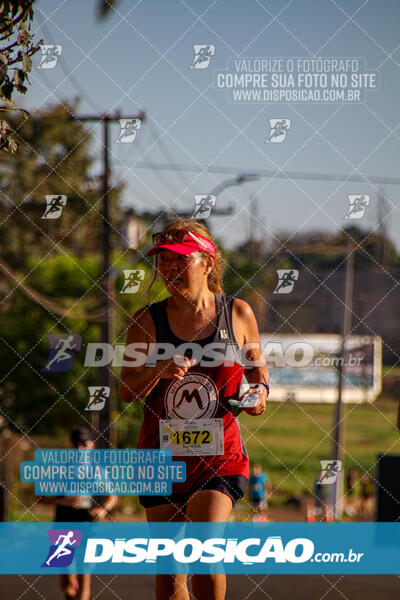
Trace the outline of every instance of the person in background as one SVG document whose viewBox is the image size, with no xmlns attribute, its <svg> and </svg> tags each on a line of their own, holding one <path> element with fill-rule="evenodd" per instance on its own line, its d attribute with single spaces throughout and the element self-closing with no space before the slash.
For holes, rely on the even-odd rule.
<svg viewBox="0 0 400 600">
<path fill-rule="evenodd" d="M 364 473 L 361 478 L 361 515 L 366 519 L 371 518 L 373 510 L 374 483 L 372 476 L 366 473 Z"/>
<path fill-rule="evenodd" d="M 346 514 L 351 517 L 356 515 L 360 507 L 360 495 L 359 474 L 358 470 L 354 468 L 349 468 L 346 479 L 346 488 L 345 505 L 344 509 Z"/>
<path fill-rule="evenodd" d="M 52 496 L 48 497 L 39 497 L 38 501 L 44 504 L 50 504 L 55 505 L 55 522 L 93 522 L 105 519 L 116 505 L 118 500 L 117 496 L 98 497 L 88 496 Z M 66 600 L 90 600 L 91 590 L 91 574 L 80 574 L 78 575 L 69 573 L 60 575 L 60 584 Z M 71 431 L 70 438 L 72 448 L 77 449 L 93 449 L 95 446 L 92 434 L 86 427 L 77 427 Z"/>
<path fill-rule="evenodd" d="M 255 463 L 252 469 L 252 473 L 249 480 L 249 490 L 250 500 L 253 507 L 254 514 L 253 515 L 253 520 L 267 520 L 267 503 L 272 491 L 272 486 L 267 474 L 263 472 L 261 464 Z"/>
<path fill-rule="evenodd" d="M 321 471 L 314 481 L 314 495 L 315 499 L 314 501 L 315 515 L 319 516 L 323 514 L 324 505 L 325 501 L 324 488 L 322 482 L 321 484 L 321 479 L 324 475 L 323 471 Z"/>
</svg>

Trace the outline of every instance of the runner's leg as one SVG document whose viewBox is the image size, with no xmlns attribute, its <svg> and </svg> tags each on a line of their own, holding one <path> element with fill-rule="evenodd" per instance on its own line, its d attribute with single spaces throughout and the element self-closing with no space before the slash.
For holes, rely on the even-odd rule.
<svg viewBox="0 0 400 600">
<path fill-rule="evenodd" d="M 200 490 L 192 495 L 188 502 L 186 513 L 188 522 L 227 522 L 233 507 L 232 499 L 222 492 L 215 490 Z M 208 574 L 206 575 L 192 575 L 191 582 L 192 589 L 195 600 L 224 600 L 226 592 L 226 578 L 225 574 Z"/>
<path fill-rule="evenodd" d="M 78 575 L 79 587 L 79 592 L 81 592 L 77 595 L 77 599 L 82 600 L 90 600 L 91 586 L 91 574 L 82 574 Z"/>
<path fill-rule="evenodd" d="M 61 588 L 67 598 L 76 598 L 76 588 L 77 576 L 74 574 L 61 574 L 60 577 L 60 582 Z"/>
<path fill-rule="evenodd" d="M 187 574 L 160 574 L 156 576 L 156 600 L 189 600 L 189 594 L 187 586 Z M 183 508 L 183 504 L 163 504 L 157 506 L 146 508 L 146 516 L 148 522 L 181 522 L 185 521 L 185 514 Z"/>
</svg>

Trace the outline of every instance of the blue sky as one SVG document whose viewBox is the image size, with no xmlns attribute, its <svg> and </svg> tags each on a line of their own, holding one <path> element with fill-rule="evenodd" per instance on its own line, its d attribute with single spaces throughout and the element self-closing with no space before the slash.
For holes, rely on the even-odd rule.
<svg viewBox="0 0 400 600">
<path fill-rule="evenodd" d="M 52 70 L 33 70 L 28 94 L 22 103 L 31 110 L 55 101 L 83 94 L 80 110 L 87 113 L 117 109 L 126 114 L 136 114 L 140 108 L 146 108 L 149 124 L 144 123 L 133 144 L 111 144 L 113 175 L 126 181 L 123 203 L 139 210 L 162 210 L 171 205 L 190 209 L 193 205 L 193 195 L 207 193 L 229 175 L 187 172 L 181 177 L 173 172 L 156 172 L 136 167 L 137 161 L 167 162 L 152 134 L 161 135 L 162 144 L 174 162 L 203 167 L 229 166 L 240 172 L 257 170 L 358 175 L 366 179 L 360 183 L 267 178 L 225 191 L 217 200 L 218 206 L 235 205 L 235 216 L 210 218 L 212 230 L 230 245 L 244 240 L 251 224 L 256 227 L 248 204 L 252 194 L 258 198 L 258 232 L 267 241 L 278 231 L 338 230 L 346 223 L 343 218 L 347 211 L 347 194 L 370 194 L 371 201 L 362 220 L 352 222 L 366 228 L 377 225 L 377 185 L 369 182 L 371 176 L 396 177 L 400 136 L 400 43 L 398 29 L 400 6 L 398 0 L 270 0 L 216 0 L 212 1 L 172 0 L 120 1 L 108 18 L 100 23 L 96 16 L 97 2 L 37 0 L 33 29 L 45 42 L 61 44 L 63 61 Z M 212 88 L 213 71 L 226 69 L 229 58 L 247 57 L 364 57 L 367 69 L 379 70 L 380 90 L 365 93 L 365 102 L 360 104 L 229 104 L 226 92 Z M 386 221 L 388 233 L 396 243 L 400 229 L 399 186 L 385 185 L 388 210 Z M 291 129 L 284 144 L 266 144 L 268 118 L 291 118 Z M 215 54 L 208 69 L 189 69 L 193 56 L 192 44 L 215 44 Z M 93 152 L 100 152 L 101 130 L 96 128 Z M 119 129 L 116 124 L 112 132 L 113 141 L 117 140 Z"/>
</svg>

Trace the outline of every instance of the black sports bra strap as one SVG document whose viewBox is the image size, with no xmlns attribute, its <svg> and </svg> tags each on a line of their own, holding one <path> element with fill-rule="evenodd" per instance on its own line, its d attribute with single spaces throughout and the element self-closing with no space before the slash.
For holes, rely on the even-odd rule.
<svg viewBox="0 0 400 600">
<path fill-rule="evenodd" d="M 224 340 L 228 340 L 231 342 L 235 342 L 235 338 L 233 333 L 232 314 L 233 298 L 229 296 L 216 295 L 220 305 L 221 316 L 219 321 L 218 334 L 219 339 Z"/>
<path fill-rule="evenodd" d="M 166 311 L 166 306 L 167 298 L 163 301 L 159 302 L 149 305 L 149 310 L 154 322 L 156 331 L 156 342 L 164 341 L 170 338 L 170 330 L 167 318 Z"/>
<path fill-rule="evenodd" d="M 235 363 L 242 364 L 241 352 L 236 340 L 233 329 L 233 323 L 232 314 L 234 298 L 230 296 L 220 296 L 221 305 L 222 309 L 218 332 L 217 330 L 216 334 L 215 341 L 221 342 L 225 342 L 230 349 L 231 355 Z"/>
</svg>

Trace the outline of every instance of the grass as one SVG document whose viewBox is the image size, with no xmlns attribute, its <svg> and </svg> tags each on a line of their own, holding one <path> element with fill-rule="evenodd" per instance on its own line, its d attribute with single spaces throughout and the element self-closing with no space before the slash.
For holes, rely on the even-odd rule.
<svg viewBox="0 0 400 600">
<path fill-rule="evenodd" d="M 274 488 L 278 488 L 281 499 L 286 498 L 297 492 L 311 494 L 314 481 L 320 471 L 320 460 L 330 459 L 332 452 L 332 430 L 334 415 L 334 405 L 323 405 L 286 403 L 280 404 L 270 402 L 263 417 L 254 418 L 244 414 L 240 415 L 241 431 L 251 462 L 260 462 L 270 478 Z M 343 449 L 343 467 L 345 472 L 352 467 L 373 473 L 378 454 L 400 454 L 400 433 L 396 427 L 398 401 L 384 399 L 372 405 L 345 405 Z"/>
<path fill-rule="evenodd" d="M 382 374 L 383 378 L 386 374 L 393 376 L 399 377 L 400 375 L 400 365 L 393 366 L 387 365 L 382 365 Z"/>
</svg>

